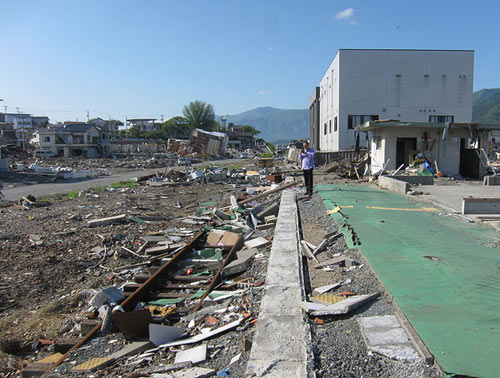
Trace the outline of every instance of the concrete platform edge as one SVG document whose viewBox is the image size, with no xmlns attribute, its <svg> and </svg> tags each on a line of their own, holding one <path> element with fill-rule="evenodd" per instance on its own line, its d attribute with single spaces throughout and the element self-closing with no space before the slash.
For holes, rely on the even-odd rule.
<svg viewBox="0 0 500 378">
<path fill-rule="evenodd" d="M 287 261 L 286 265 L 280 264 L 279 269 L 288 271 L 288 278 L 294 278 L 280 281 L 274 280 L 270 277 L 266 278 L 265 291 L 260 311 L 245 375 L 246 377 L 315 378 L 312 352 L 311 331 L 302 311 L 296 311 L 304 297 L 302 262 L 299 246 L 299 230 L 296 197 L 294 190 L 285 190 L 282 194 L 277 222 L 274 237 L 278 240 L 288 240 L 293 238 L 296 243 L 273 243 L 269 260 L 268 273 L 277 269 L 272 266 L 276 261 Z M 278 300 L 265 296 L 282 292 L 292 293 L 291 298 L 295 298 L 296 303 Z M 290 323 L 301 324 L 290 332 Z M 290 212 L 293 212 L 295 221 L 289 222 Z M 289 251 L 292 244 L 294 251 Z"/>
</svg>

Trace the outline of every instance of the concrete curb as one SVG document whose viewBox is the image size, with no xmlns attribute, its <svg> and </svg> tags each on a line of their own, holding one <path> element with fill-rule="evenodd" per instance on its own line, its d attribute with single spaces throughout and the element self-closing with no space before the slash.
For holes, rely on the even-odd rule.
<svg viewBox="0 0 500 378">
<path fill-rule="evenodd" d="M 262 299 L 258 320 L 246 371 L 246 377 L 307 378 L 314 377 L 310 326 L 304 319 L 300 305 L 304 295 L 302 280 L 302 257 L 300 253 L 298 235 L 299 230 L 296 198 L 294 190 L 284 190 L 282 196 L 267 272 L 264 295 Z"/>
</svg>

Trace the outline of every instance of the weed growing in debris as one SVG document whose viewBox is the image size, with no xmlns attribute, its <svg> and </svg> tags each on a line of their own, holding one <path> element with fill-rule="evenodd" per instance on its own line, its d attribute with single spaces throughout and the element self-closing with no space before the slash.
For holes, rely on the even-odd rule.
<svg viewBox="0 0 500 378">
<path fill-rule="evenodd" d="M 244 167 L 244 165 L 242 164 L 232 164 L 227 167 L 228 170 L 237 170 Z"/>
<path fill-rule="evenodd" d="M 70 199 L 74 199 L 78 197 L 80 192 L 78 191 L 74 191 L 76 192 L 72 192 L 65 195 L 65 197 Z"/>
<path fill-rule="evenodd" d="M 268 153 L 263 153 L 259 154 L 259 157 L 264 158 L 271 158 L 275 155 L 274 154 L 270 152 Z"/>
<path fill-rule="evenodd" d="M 138 184 L 134 181 L 130 180 L 129 181 L 125 181 L 113 183 L 108 187 L 116 189 L 127 188 L 132 188 L 136 186 Z"/>
</svg>

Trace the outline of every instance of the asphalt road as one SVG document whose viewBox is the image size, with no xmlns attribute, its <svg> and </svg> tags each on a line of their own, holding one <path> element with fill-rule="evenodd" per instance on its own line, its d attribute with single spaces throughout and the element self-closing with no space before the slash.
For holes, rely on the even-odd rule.
<svg viewBox="0 0 500 378">
<path fill-rule="evenodd" d="M 60 181 L 52 183 L 30 185 L 26 185 L 10 188 L 5 185 L 3 192 L 7 201 L 16 201 L 24 196 L 31 194 L 37 197 L 55 194 L 63 194 L 93 187 L 104 186 L 112 184 L 121 181 L 127 181 L 135 177 L 153 174 L 159 171 L 163 171 L 166 167 L 160 168 L 139 170 L 127 172 L 118 173 L 108 176 L 91 179 L 68 181 Z M 214 165 L 225 166 L 249 161 L 244 159 L 225 159 L 227 160 L 213 161 Z M 193 166 L 207 166 L 207 162 L 193 164 Z"/>
<path fill-rule="evenodd" d="M 135 177 L 153 174 L 162 169 L 149 169 L 145 170 L 118 173 L 108 176 L 82 180 L 68 181 L 60 181 L 52 183 L 48 183 L 32 185 L 25 185 L 11 188 L 5 187 L 3 191 L 6 200 L 17 200 L 24 196 L 31 194 L 37 197 L 55 194 L 63 194 L 93 187 L 104 186 L 121 181 L 127 181 Z"/>
</svg>

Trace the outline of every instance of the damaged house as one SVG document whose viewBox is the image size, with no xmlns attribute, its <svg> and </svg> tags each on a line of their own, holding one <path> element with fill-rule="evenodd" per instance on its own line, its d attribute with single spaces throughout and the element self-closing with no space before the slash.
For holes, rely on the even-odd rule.
<svg viewBox="0 0 500 378">
<path fill-rule="evenodd" d="M 100 156 L 109 156 L 111 150 L 109 142 L 109 132 L 91 124 L 81 123 L 74 123 L 66 123 L 60 126 L 57 125 L 52 127 L 39 129 L 37 131 L 39 150 L 52 153 L 56 156 L 73 157 L 78 156 L 92 158 Z"/>
<path fill-rule="evenodd" d="M 203 156 L 213 156 L 224 155 L 226 152 L 228 144 L 228 136 L 226 133 L 218 132 L 212 132 L 200 129 L 192 129 L 190 137 L 190 144 L 194 151 L 199 153 Z"/>
<path fill-rule="evenodd" d="M 255 141 L 254 134 L 250 131 L 246 131 L 244 126 L 238 125 L 234 125 L 230 124 L 228 128 L 228 136 L 229 138 L 228 143 L 229 147 L 235 148 L 241 150 L 249 148 L 255 148 Z"/>
<path fill-rule="evenodd" d="M 388 170 L 395 170 L 401 166 L 408 167 L 419 155 L 426 158 L 435 172 L 439 171 L 446 176 L 460 176 L 470 178 L 481 178 L 487 174 L 489 169 L 489 163 L 487 153 L 487 149 L 490 131 L 500 130 L 499 124 L 449 123 L 415 122 L 381 121 L 371 121 L 357 128 L 358 131 L 372 134 L 371 143 L 371 172 L 377 172 L 383 169 Z"/>
</svg>

